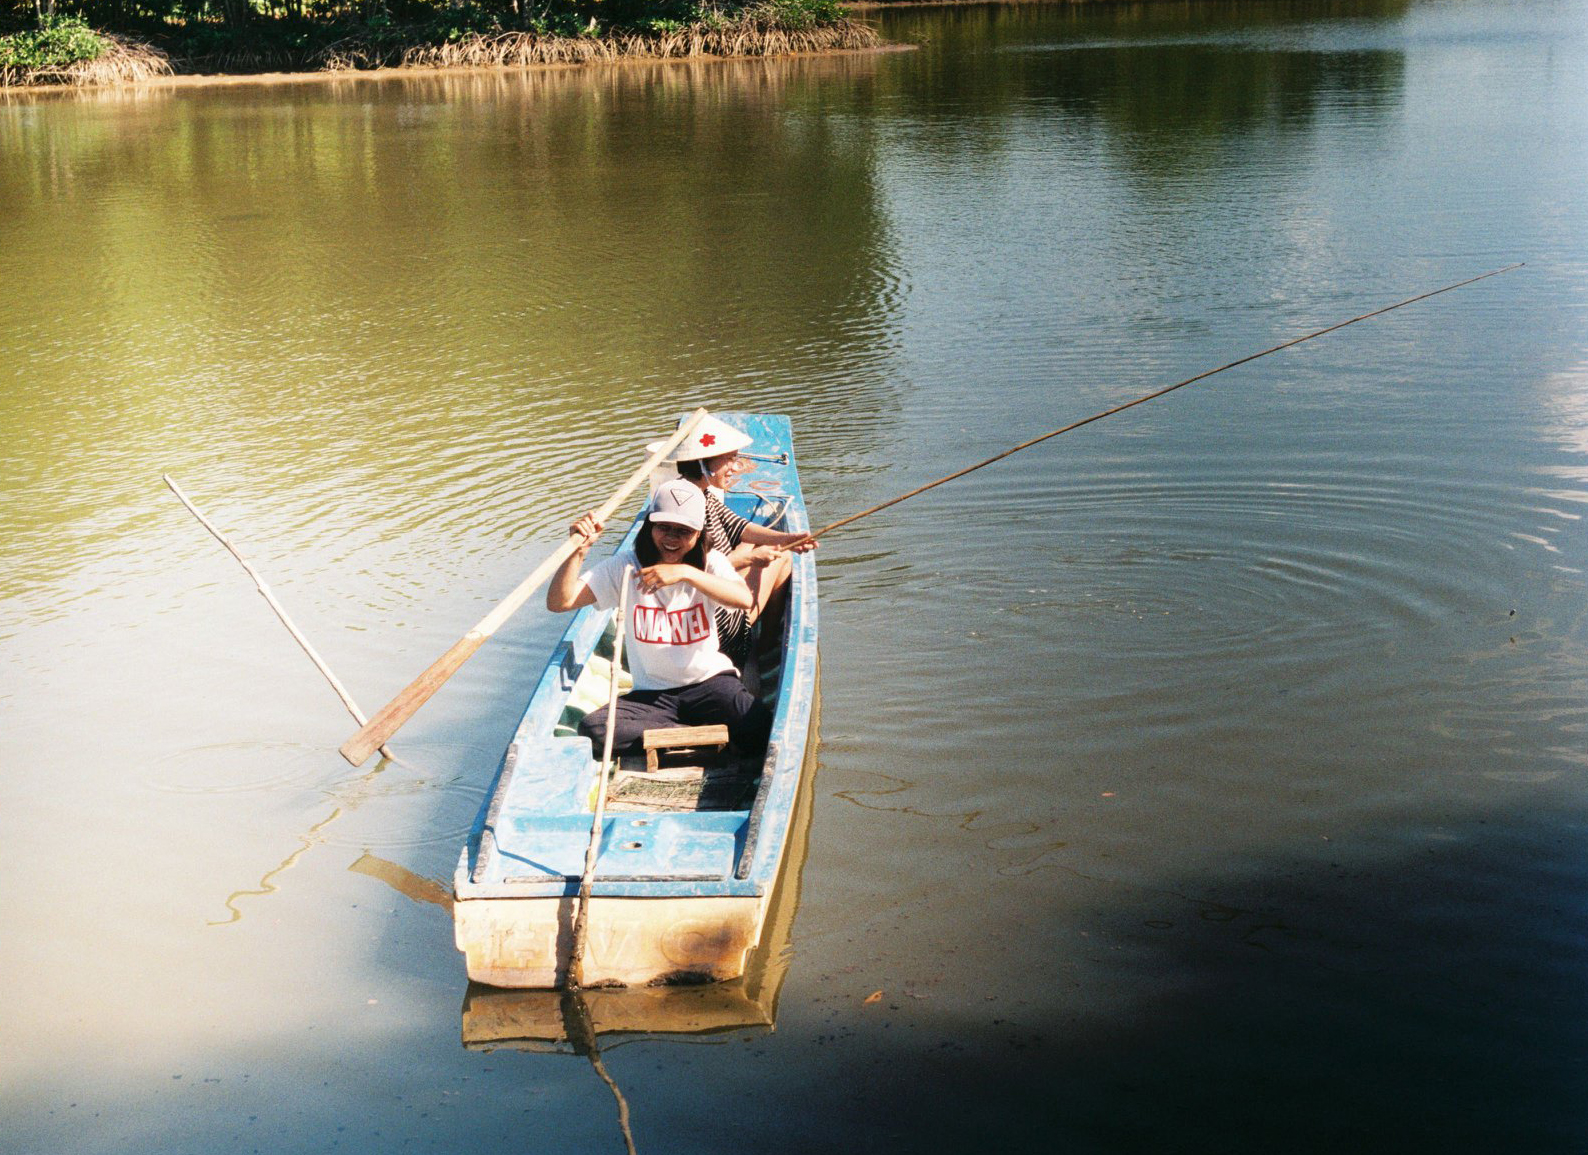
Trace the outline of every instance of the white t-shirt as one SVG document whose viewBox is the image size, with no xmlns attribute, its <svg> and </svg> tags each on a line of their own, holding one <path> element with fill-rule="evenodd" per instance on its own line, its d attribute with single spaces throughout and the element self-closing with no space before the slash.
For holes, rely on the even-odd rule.
<svg viewBox="0 0 1588 1155">
<path fill-rule="evenodd" d="M 720 649 L 714 612 L 717 602 L 686 583 L 678 583 L 653 592 L 641 592 L 636 578 L 640 565 L 632 549 L 624 549 L 580 575 L 579 582 L 590 589 L 600 609 L 614 609 L 619 601 L 619 582 L 625 566 L 629 566 L 628 595 L 629 616 L 624 645 L 625 656 L 637 690 L 671 689 L 694 684 L 736 668 Z M 744 584 L 729 562 L 719 551 L 706 551 L 706 573 Z"/>
</svg>

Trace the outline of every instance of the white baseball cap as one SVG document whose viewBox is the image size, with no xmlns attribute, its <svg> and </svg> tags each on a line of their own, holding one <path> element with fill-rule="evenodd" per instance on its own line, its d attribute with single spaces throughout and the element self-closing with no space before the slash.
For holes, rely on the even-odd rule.
<svg viewBox="0 0 1588 1155">
<path fill-rule="evenodd" d="M 666 459 L 673 462 L 705 459 L 739 451 L 750 445 L 752 440 L 749 436 L 719 419 L 709 415 L 704 417 L 687 438 Z M 666 442 L 655 442 L 647 446 L 647 451 L 653 453 Z"/>
<path fill-rule="evenodd" d="M 650 522 L 677 525 L 696 531 L 703 530 L 706 508 L 704 492 L 692 482 L 678 479 L 663 483 L 655 492 L 648 514 Z"/>
</svg>

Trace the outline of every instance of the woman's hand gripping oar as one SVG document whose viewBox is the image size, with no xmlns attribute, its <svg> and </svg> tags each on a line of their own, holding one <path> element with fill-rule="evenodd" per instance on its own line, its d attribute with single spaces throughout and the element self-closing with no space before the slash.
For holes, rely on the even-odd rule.
<svg viewBox="0 0 1588 1155">
<path fill-rule="evenodd" d="M 578 537 L 570 537 L 479 623 L 394 698 L 340 748 L 342 755 L 354 766 L 360 765 L 379 745 L 387 740 L 433 695 L 560 566 L 578 545 Z M 704 408 L 695 410 L 645 461 L 593 516 L 597 522 L 606 522 L 618 507 L 695 428 L 708 413 Z"/>
</svg>

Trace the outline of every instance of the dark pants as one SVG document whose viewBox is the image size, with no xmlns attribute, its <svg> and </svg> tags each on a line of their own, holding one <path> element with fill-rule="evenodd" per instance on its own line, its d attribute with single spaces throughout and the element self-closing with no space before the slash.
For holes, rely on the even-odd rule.
<svg viewBox="0 0 1588 1155">
<path fill-rule="evenodd" d="M 756 754 L 765 748 L 772 724 L 772 712 L 746 689 L 736 673 L 726 672 L 698 683 L 673 689 L 632 692 L 619 698 L 616 708 L 614 752 L 639 749 L 644 731 L 656 728 L 726 724 L 733 747 L 744 753 Z M 598 759 L 604 747 L 608 707 L 603 706 L 585 715 L 577 730 L 592 741 Z"/>
</svg>

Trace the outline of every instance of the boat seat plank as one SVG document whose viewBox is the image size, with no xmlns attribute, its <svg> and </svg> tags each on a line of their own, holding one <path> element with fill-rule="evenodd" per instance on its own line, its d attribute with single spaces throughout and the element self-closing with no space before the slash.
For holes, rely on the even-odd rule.
<svg viewBox="0 0 1588 1155">
<path fill-rule="evenodd" d="M 723 751 L 729 742 L 729 732 L 725 725 L 716 724 L 703 726 L 660 727 L 647 730 L 642 734 L 647 773 L 655 774 L 661 771 L 660 757 L 662 751 L 687 752 L 692 753 L 708 749 Z"/>
<path fill-rule="evenodd" d="M 725 746 L 730 738 L 727 725 L 715 724 L 703 726 L 683 726 L 648 729 L 644 732 L 643 745 L 646 750 L 700 746 Z"/>
</svg>

